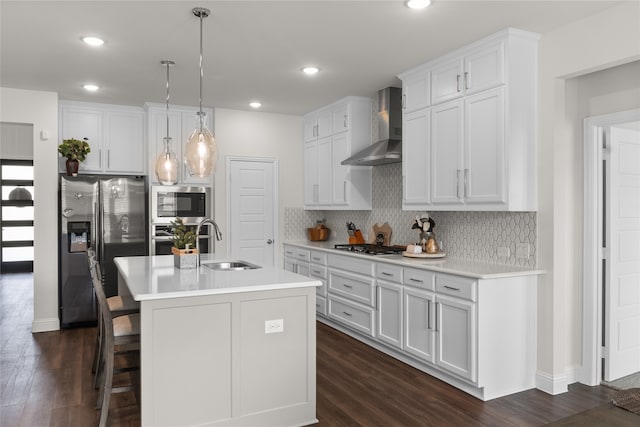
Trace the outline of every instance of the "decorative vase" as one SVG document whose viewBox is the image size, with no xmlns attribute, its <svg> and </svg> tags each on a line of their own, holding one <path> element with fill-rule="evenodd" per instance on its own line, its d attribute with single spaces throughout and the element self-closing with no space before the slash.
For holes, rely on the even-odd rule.
<svg viewBox="0 0 640 427">
<path fill-rule="evenodd" d="M 79 161 L 76 159 L 67 159 L 66 162 L 66 168 L 67 176 L 76 176 L 78 175 L 79 165 Z"/>
</svg>

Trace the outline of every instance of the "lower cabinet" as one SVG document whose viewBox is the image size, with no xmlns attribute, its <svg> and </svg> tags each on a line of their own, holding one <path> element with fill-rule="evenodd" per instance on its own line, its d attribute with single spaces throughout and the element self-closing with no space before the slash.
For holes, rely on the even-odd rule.
<svg viewBox="0 0 640 427">
<path fill-rule="evenodd" d="M 434 351 L 435 343 L 434 325 L 435 295 L 433 292 L 405 287 L 403 291 L 403 319 L 404 335 L 403 350 L 420 360 L 431 363 L 435 363 Z"/>
<path fill-rule="evenodd" d="M 326 250 L 324 255 L 311 250 L 309 263 L 308 250 L 292 247 L 285 250 L 285 265 L 287 269 L 326 280 L 326 288 L 318 288 L 316 308 L 320 320 L 413 366 L 437 377 L 483 400 L 487 400 L 535 387 L 536 353 L 535 345 L 536 301 L 536 275 L 526 275 L 479 279 L 406 266 L 399 263 L 375 261 L 356 255 L 338 255 Z"/>
</svg>

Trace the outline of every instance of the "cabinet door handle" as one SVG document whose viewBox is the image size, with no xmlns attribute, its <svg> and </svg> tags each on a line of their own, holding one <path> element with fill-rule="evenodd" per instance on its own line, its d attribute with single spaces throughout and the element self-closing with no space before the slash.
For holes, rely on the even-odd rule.
<svg viewBox="0 0 640 427">
<path fill-rule="evenodd" d="M 343 283 L 343 287 L 347 288 L 348 289 L 352 289 L 353 287 L 354 286 Z"/>
<path fill-rule="evenodd" d="M 313 271 L 312 269 L 313 273 L 320 275 L 321 273 L 321 271 L 319 270 L 314 269 Z"/>
<path fill-rule="evenodd" d="M 420 279 L 410 278 L 409 280 L 413 282 L 420 283 L 424 283 L 424 281 Z"/>
<path fill-rule="evenodd" d="M 406 107 L 406 94 L 404 94 L 403 93 L 402 98 L 401 104 L 403 109 L 407 108 Z"/>
<path fill-rule="evenodd" d="M 350 317 L 352 317 L 352 314 L 348 312 L 344 311 L 342 313 L 347 316 Z"/>
<path fill-rule="evenodd" d="M 460 198 L 460 175 L 461 171 L 459 168 L 456 172 L 457 177 L 456 190 L 456 195 L 459 200 Z"/>
<path fill-rule="evenodd" d="M 469 169 L 464 169 L 464 194 L 465 200 L 468 196 L 469 176 Z"/>
<path fill-rule="evenodd" d="M 346 204 L 347 201 L 347 180 L 343 181 L 343 200 Z"/>
<path fill-rule="evenodd" d="M 430 330 L 431 328 L 431 302 L 429 299 L 427 302 L 427 329 Z"/>
<path fill-rule="evenodd" d="M 438 315 L 439 313 L 438 306 L 441 304 L 436 302 L 435 305 L 435 327 L 434 331 L 437 332 L 439 332 L 439 324 Z"/>
<path fill-rule="evenodd" d="M 107 168 L 110 168 L 110 149 L 107 149 Z"/>
<path fill-rule="evenodd" d="M 343 126 L 346 130 L 347 126 L 347 116 L 345 113 L 344 118 Z"/>
<path fill-rule="evenodd" d="M 453 287 L 446 285 L 444 285 L 444 288 L 451 290 L 453 290 L 459 292 L 460 290 L 460 288 Z"/>
<path fill-rule="evenodd" d="M 381 274 L 385 276 L 393 276 L 393 274 L 388 272 L 382 271 Z"/>
<path fill-rule="evenodd" d="M 102 149 L 99 149 L 99 167 L 102 168 Z"/>
<path fill-rule="evenodd" d="M 464 86 L 465 90 L 469 89 L 468 81 L 468 77 L 469 73 L 465 71 L 464 74 Z"/>
<path fill-rule="evenodd" d="M 307 257 L 303 254 L 298 254 L 298 257 L 303 259 Z"/>
<path fill-rule="evenodd" d="M 459 92 L 461 91 L 460 84 L 460 77 L 461 77 L 459 73 L 456 78 L 456 88 L 457 92 Z"/>
<path fill-rule="evenodd" d="M 321 261 L 321 258 L 317 257 L 313 257 L 311 258 L 315 261 Z"/>
</svg>

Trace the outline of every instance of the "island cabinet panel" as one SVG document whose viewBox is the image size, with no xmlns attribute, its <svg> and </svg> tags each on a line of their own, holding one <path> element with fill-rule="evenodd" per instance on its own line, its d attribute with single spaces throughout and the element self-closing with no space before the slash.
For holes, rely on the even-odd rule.
<svg viewBox="0 0 640 427">
<path fill-rule="evenodd" d="M 141 306 L 141 367 L 142 385 L 141 408 L 142 425 L 159 426 L 196 425 L 235 427 L 242 426 L 271 426 L 315 424 L 316 386 L 315 311 L 316 296 L 314 287 L 144 300 Z"/>
<path fill-rule="evenodd" d="M 208 422 L 230 419 L 232 412 L 231 396 L 228 392 L 232 385 L 231 373 L 232 361 L 231 304 L 226 302 L 221 304 L 191 305 L 179 307 L 168 307 L 153 311 L 152 352 L 156 355 L 151 366 L 144 364 L 144 375 L 152 379 L 153 383 L 155 411 L 152 415 L 153 425 L 201 425 Z M 216 325 L 216 327 L 207 327 L 206 333 L 202 333 L 203 325 Z M 175 402 L 180 402 L 181 410 L 177 412 Z"/>
</svg>

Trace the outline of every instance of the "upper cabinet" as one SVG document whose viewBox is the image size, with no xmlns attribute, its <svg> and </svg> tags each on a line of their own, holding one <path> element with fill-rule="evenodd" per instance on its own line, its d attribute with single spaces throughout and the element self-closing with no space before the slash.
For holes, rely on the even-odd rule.
<svg viewBox="0 0 640 427">
<path fill-rule="evenodd" d="M 403 210 L 493 210 L 536 211 L 536 148 L 537 48 L 539 35 L 514 29 L 507 29 L 400 75 L 403 82 L 404 109 L 403 114 Z"/>
<path fill-rule="evenodd" d="M 78 139 L 87 138 L 91 148 L 91 152 L 80 166 L 80 173 L 144 174 L 146 153 L 144 141 L 144 111 L 140 108 L 114 105 L 99 104 L 65 101 L 60 101 L 59 105 L 60 135 L 60 140 L 73 138 Z M 64 158 L 59 161 L 59 170 L 64 172 Z"/>
<path fill-rule="evenodd" d="M 304 194 L 305 208 L 311 210 L 371 210 L 371 166 L 352 166 L 342 165 L 341 162 L 372 143 L 372 113 L 373 103 L 372 99 L 359 97 L 348 97 L 306 115 L 303 120 L 304 126 Z"/>
<path fill-rule="evenodd" d="M 175 154 L 178 160 L 180 170 L 178 184 L 213 185 L 213 175 L 206 178 L 200 178 L 189 175 L 183 160 L 184 148 L 189 137 L 196 127 L 198 107 L 170 106 L 169 113 L 169 135 L 171 139 L 171 149 Z M 149 173 L 149 182 L 153 184 L 159 184 L 155 173 L 155 161 L 157 157 L 164 149 L 164 139 L 167 134 L 167 110 L 165 104 L 146 103 L 145 108 L 147 114 Z M 213 134 L 213 123 L 214 115 L 212 109 L 202 109 L 206 114 L 206 126 Z"/>
</svg>

